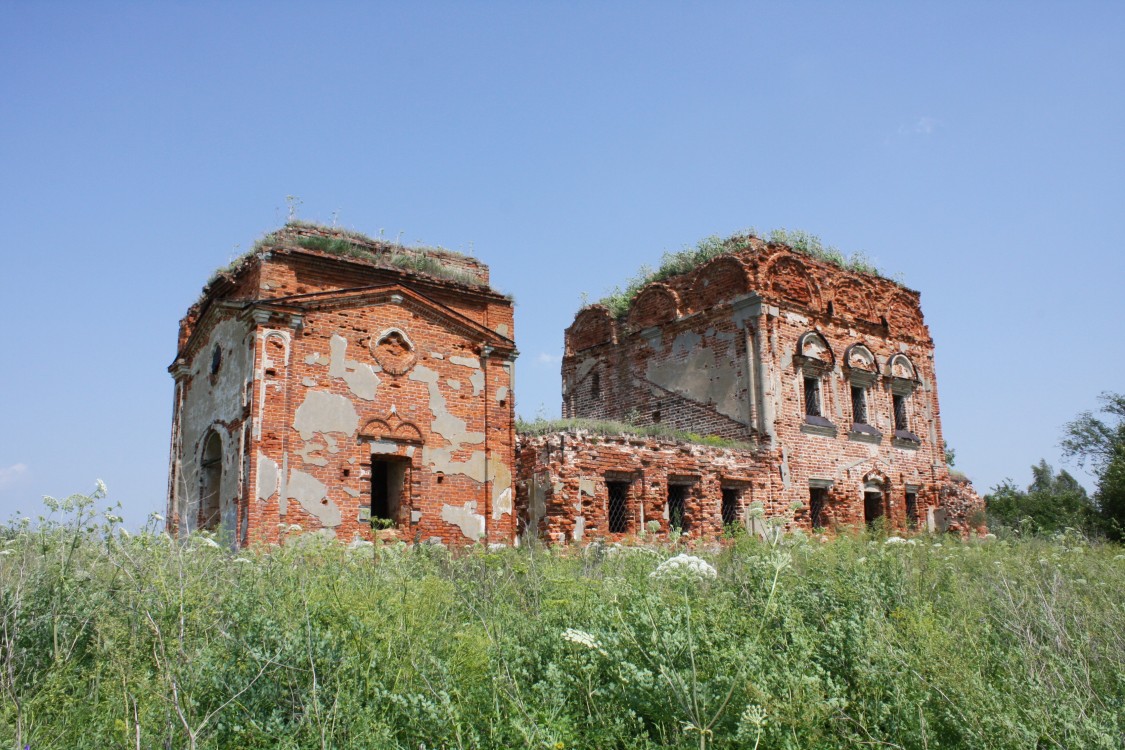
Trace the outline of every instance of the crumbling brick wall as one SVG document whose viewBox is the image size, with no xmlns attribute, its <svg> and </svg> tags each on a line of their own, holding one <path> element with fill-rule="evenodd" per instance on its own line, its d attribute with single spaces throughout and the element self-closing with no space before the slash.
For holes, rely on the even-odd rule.
<svg viewBox="0 0 1125 750">
<path fill-rule="evenodd" d="M 781 246 L 749 238 L 741 250 L 719 256 L 690 272 L 649 284 L 636 295 L 625 314 L 616 318 L 601 304 L 583 308 L 565 334 L 563 369 L 563 416 L 620 420 L 640 425 L 659 423 L 683 431 L 748 441 L 760 447 L 759 463 L 769 466 L 769 488 L 786 505 L 803 504 L 797 518 L 813 525 L 813 489 L 824 489 L 826 498 L 816 520 L 820 526 L 862 523 L 880 515 L 896 528 L 923 525 L 940 509 L 955 528 L 964 528 L 973 503 L 951 503 L 939 411 L 932 339 L 921 315 L 918 293 L 890 280 L 849 271 Z"/>
<path fill-rule="evenodd" d="M 187 532 L 199 525 L 206 481 L 196 469 L 206 436 L 217 430 L 224 435 L 218 530 L 237 544 L 278 541 L 296 527 L 344 539 L 371 539 L 371 514 L 386 516 L 387 536 L 455 543 L 511 540 L 514 535 L 514 405 L 511 390 L 514 355 L 512 300 L 487 288 L 488 268 L 473 259 L 439 256 L 461 275 L 451 279 L 371 261 L 375 251 L 392 252 L 376 243 L 362 259 L 303 247 L 299 238 L 315 235 L 338 240 L 342 234 L 300 226 L 280 233 L 228 276 L 219 278 L 181 323 L 180 351 L 171 369 L 177 384 L 169 504 L 170 528 Z M 217 347 L 224 353 L 214 374 L 210 352 Z"/>
<path fill-rule="evenodd" d="M 519 436 L 517 452 L 517 511 L 524 534 L 558 543 L 609 540 L 647 534 L 666 536 L 675 526 L 686 538 L 716 538 L 723 532 L 724 489 L 733 494 L 730 517 L 741 523 L 750 504 L 756 500 L 769 510 L 780 514 L 783 510 L 771 496 L 764 468 L 753 450 L 700 445 L 674 439 L 620 435 L 604 436 L 581 430 Z M 617 530 L 611 528 L 610 482 L 626 486 L 623 523 Z M 670 486 L 681 489 L 683 501 L 682 514 L 677 517 L 669 506 Z"/>
</svg>

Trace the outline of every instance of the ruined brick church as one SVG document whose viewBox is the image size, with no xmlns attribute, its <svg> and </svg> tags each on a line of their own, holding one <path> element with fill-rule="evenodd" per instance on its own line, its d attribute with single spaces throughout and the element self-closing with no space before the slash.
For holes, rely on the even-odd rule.
<svg viewBox="0 0 1125 750">
<path fill-rule="evenodd" d="M 841 268 L 779 244 L 747 236 L 694 270 L 646 285 L 617 315 L 601 304 L 584 307 L 564 334 L 563 416 L 624 423 L 620 430 L 579 429 L 580 418 L 542 434 L 517 435 L 512 388 L 516 353 L 512 299 L 490 288 L 488 268 L 477 260 L 439 249 L 410 248 L 324 227 L 292 222 L 212 279 L 180 324 L 178 353 L 171 367 L 175 392 L 167 518 L 171 533 L 212 529 L 234 544 L 275 543 L 294 533 L 318 532 L 347 541 L 378 536 L 413 541 L 516 543 L 529 536 L 557 543 L 650 534 L 713 539 L 730 523 L 748 522 L 752 505 L 792 529 L 834 528 L 883 520 L 893 528 L 966 531 L 981 502 L 966 481 L 952 477 L 945 460 L 930 337 L 915 292 L 886 279 Z"/>
</svg>

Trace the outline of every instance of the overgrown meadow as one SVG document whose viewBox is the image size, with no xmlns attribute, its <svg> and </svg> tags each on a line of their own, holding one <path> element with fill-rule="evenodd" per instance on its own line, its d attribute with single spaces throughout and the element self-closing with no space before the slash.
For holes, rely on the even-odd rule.
<svg viewBox="0 0 1125 750">
<path fill-rule="evenodd" d="M 294 533 L 285 546 L 232 553 L 204 536 L 178 543 L 155 531 L 125 534 L 98 494 L 52 503 L 58 509 L 40 523 L 13 523 L 0 530 L 0 745 L 16 748 L 565 748 L 830 748 L 834 747 L 1121 748 L 1125 733 L 1125 550 L 1066 534 L 1052 539 L 962 541 L 947 537 L 844 536 L 825 543 L 798 535 L 740 538 L 711 551 L 666 545 L 556 549 L 450 550 L 432 546 L 357 548 Z"/>
</svg>

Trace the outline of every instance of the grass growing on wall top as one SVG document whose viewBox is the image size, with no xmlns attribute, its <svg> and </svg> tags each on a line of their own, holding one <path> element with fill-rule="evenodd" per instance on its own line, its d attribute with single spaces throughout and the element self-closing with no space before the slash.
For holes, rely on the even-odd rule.
<svg viewBox="0 0 1125 750">
<path fill-rule="evenodd" d="M 696 244 L 676 252 L 664 252 L 659 267 L 642 266 L 634 277 L 628 280 L 624 288 L 618 287 L 610 294 L 599 300 L 616 318 L 625 315 L 637 294 L 648 284 L 692 271 L 715 257 L 744 249 L 751 238 L 764 238 L 753 227 L 725 238 L 714 235 L 705 238 Z M 864 253 L 858 252 L 848 255 L 834 246 L 824 244 L 818 236 L 802 230 L 788 230 L 779 227 L 768 234 L 768 242 L 784 244 L 797 252 L 854 272 L 883 277 L 882 273 Z"/>
<path fill-rule="evenodd" d="M 1122 547 L 1090 543 L 1079 536 L 964 542 L 948 537 L 888 538 L 875 534 L 846 535 L 824 544 L 801 535 L 771 534 L 769 543 L 738 534 L 720 553 L 693 552 L 671 543 L 616 547 L 448 550 L 430 545 L 350 548 L 286 525 L 284 546 L 232 552 L 205 535 L 174 541 L 150 529 L 126 536 L 99 493 L 53 502 L 57 512 L 37 525 L 19 521 L 0 529 L 0 745 L 9 747 L 280 748 L 670 748 L 1118 748 L 1125 737 L 1125 555 Z M 704 559 L 668 560 L 686 551 Z"/>
<path fill-rule="evenodd" d="M 286 224 L 286 228 L 307 229 L 331 233 L 339 236 L 311 235 L 291 235 L 281 231 L 268 233 L 257 240 L 251 249 L 228 264 L 216 270 L 205 285 L 205 290 L 223 276 L 231 275 L 256 254 L 290 241 L 300 247 L 342 257 L 354 258 L 377 266 L 394 268 L 422 274 L 468 286 L 485 287 L 485 283 L 471 273 L 445 265 L 440 258 L 465 258 L 463 254 L 443 248 L 412 247 L 373 238 L 358 232 L 293 220 Z"/>
<path fill-rule="evenodd" d="M 662 424 L 644 425 L 636 425 L 624 422 L 578 418 L 546 420 L 541 418 L 530 422 L 521 419 L 517 421 L 517 432 L 530 435 L 541 435 L 563 431 L 580 431 L 603 436 L 635 436 L 665 438 L 702 445 L 747 450 L 752 450 L 753 446 L 747 442 L 678 430 Z"/>
</svg>

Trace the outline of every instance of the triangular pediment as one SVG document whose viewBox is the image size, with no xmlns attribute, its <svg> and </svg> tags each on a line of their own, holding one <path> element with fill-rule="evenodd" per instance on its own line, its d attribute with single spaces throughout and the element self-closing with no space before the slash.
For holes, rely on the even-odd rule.
<svg viewBox="0 0 1125 750">
<path fill-rule="evenodd" d="M 277 308 L 289 312 L 297 311 L 302 312 L 353 309 L 377 306 L 396 305 L 437 322 L 447 329 L 497 349 L 507 351 L 516 349 L 514 341 L 481 324 L 469 317 L 433 299 L 400 284 L 386 285 L 287 297 L 275 300 L 260 300 L 253 305 L 264 309 Z"/>
</svg>

